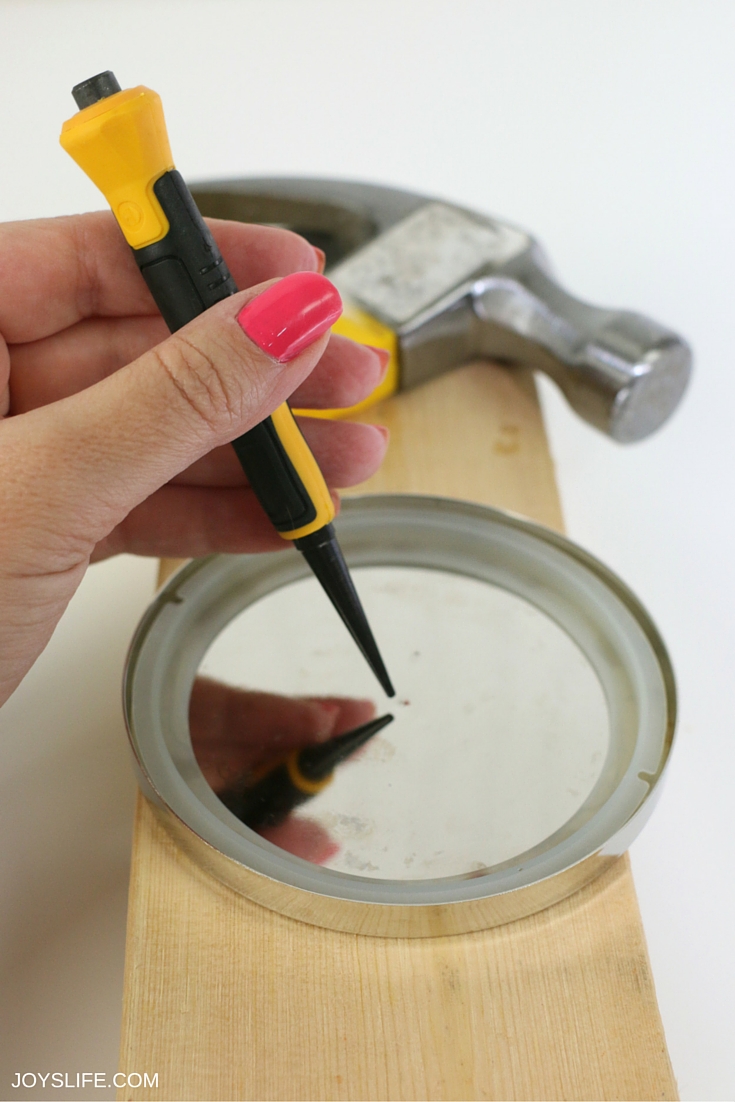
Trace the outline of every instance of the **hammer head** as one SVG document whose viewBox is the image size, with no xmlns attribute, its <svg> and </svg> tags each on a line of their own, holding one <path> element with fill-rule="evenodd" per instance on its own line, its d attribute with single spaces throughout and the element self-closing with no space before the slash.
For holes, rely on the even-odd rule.
<svg viewBox="0 0 735 1102">
<path fill-rule="evenodd" d="M 287 225 L 326 250 L 330 276 L 348 303 L 387 329 L 395 338 L 400 389 L 410 388 L 464 362 L 483 358 L 542 370 L 554 379 L 578 414 L 619 442 L 639 441 L 657 429 L 677 407 L 689 379 L 692 360 L 690 348 L 680 336 L 656 322 L 635 313 L 592 306 L 568 294 L 552 276 L 550 266 L 539 244 L 526 232 L 504 222 L 452 205 L 398 190 L 343 182 L 293 179 L 228 181 L 192 189 L 204 214 Z"/>
</svg>

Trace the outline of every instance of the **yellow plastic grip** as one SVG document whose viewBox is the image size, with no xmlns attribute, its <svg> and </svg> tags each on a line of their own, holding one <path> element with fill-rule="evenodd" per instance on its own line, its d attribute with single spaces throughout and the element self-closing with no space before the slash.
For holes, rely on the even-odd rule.
<svg viewBox="0 0 735 1102">
<path fill-rule="evenodd" d="M 328 774 L 328 776 L 317 781 L 312 780 L 304 776 L 299 766 L 298 760 L 300 751 L 295 749 L 286 760 L 286 767 L 292 783 L 297 789 L 306 794 L 311 795 L 316 795 L 330 784 L 333 778 L 333 773 Z"/>
<path fill-rule="evenodd" d="M 105 196 L 129 244 L 135 249 L 140 249 L 165 237 L 169 229 L 169 223 L 153 191 L 153 185 L 163 174 L 175 167 L 170 148 L 161 101 L 157 93 L 141 85 L 112 95 L 82 110 L 63 124 L 60 143 Z"/>
<path fill-rule="evenodd" d="M 360 343 L 388 350 L 390 356 L 385 376 L 381 382 L 366 399 L 348 408 L 323 410 L 296 410 L 295 413 L 310 417 L 334 419 L 346 419 L 361 413 L 399 390 L 400 380 L 397 337 L 394 331 L 353 304 L 343 300 L 344 304 L 343 313 L 333 326 L 332 331 Z"/>
<path fill-rule="evenodd" d="M 270 415 L 279 439 L 304 486 L 316 510 L 316 517 L 312 522 L 297 529 L 278 532 L 286 540 L 296 540 L 317 531 L 332 521 L 335 515 L 334 504 L 323 476 L 299 428 L 287 403 L 283 403 Z"/>
</svg>

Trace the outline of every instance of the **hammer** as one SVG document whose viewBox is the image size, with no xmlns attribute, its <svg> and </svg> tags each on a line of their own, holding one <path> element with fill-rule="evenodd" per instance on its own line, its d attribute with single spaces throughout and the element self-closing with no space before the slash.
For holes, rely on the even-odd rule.
<svg viewBox="0 0 735 1102">
<path fill-rule="evenodd" d="M 638 313 L 592 306 L 571 296 L 555 280 L 543 249 L 531 235 L 515 226 L 459 206 L 401 190 L 347 181 L 289 178 L 256 178 L 198 184 L 190 189 L 203 215 L 284 226 L 298 232 L 326 252 L 328 273 L 345 300 L 345 314 L 334 330 L 367 343 L 390 349 L 392 356 L 385 379 L 367 402 L 337 415 L 347 415 L 398 390 L 409 389 L 465 362 L 482 358 L 542 370 L 555 381 L 579 415 L 620 443 L 643 440 L 663 424 L 679 403 L 691 373 L 692 351 L 682 336 Z"/>
</svg>

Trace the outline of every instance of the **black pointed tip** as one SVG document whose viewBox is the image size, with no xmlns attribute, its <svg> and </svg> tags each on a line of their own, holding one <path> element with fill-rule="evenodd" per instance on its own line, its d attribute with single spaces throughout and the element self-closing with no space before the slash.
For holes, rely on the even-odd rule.
<svg viewBox="0 0 735 1102">
<path fill-rule="evenodd" d="M 384 691 L 388 697 L 393 698 L 396 694 L 390 678 L 371 632 L 368 626 L 367 632 L 363 633 L 362 638 L 358 638 L 354 631 L 352 633 L 359 647 Z"/>
<path fill-rule="evenodd" d="M 394 720 L 393 714 L 386 714 L 331 739 L 325 743 L 305 748 L 299 755 L 299 766 L 304 775 L 314 780 L 320 780 L 329 775 L 337 765 L 344 761 Z"/>
<path fill-rule="evenodd" d="M 312 534 L 294 541 L 297 548 L 303 555 L 354 639 L 387 696 L 392 698 L 396 695 L 353 583 L 331 524 Z"/>
<path fill-rule="evenodd" d="M 356 728 L 335 737 L 332 741 L 340 741 L 354 749 L 359 745 L 367 741 L 391 723 L 395 718 L 393 714 L 388 713 L 382 716 L 377 717 Z"/>
</svg>

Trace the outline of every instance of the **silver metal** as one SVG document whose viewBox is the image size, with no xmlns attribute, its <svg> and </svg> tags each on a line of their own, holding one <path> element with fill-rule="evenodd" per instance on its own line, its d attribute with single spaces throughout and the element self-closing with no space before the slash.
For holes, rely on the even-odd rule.
<svg viewBox="0 0 735 1102">
<path fill-rule="evenodd" d="M 610 724 L 605 760 L 567 819 L 520 853 L 453 875 L 406 879 L 381 876 L 379 867 L 360 875 L 317 865 L 293 855 L 247 828 L 228 811 L 206 779 L 193 748 L 189 720 L 189 695 L 215 640 L 225 637 L 238 616 L 248 617 L 282 592 L 290 601 L 308 574 L 301 557 L 293 550 L 258 556 L 215 556 L 188 565 L 173 578 L 152 604 L 133 639 L 125 677 L 125 713 L 142 787 L 166 827 L 200 866 L 247 897 L 289 916 L 329 928 L 378 936 L 434 936 L 475 930 L 511 921 L 555 903 L 592 880 L 626 849 L 654 807 L 672 744 L 676 710 L 674 680 L 666 651 L 650 619 L 631 592 L 602 565 L 562 537 L 525 520 L 484 507 L 438 498 L 389 495 L 346 500 L 338 524 L 340 542 L 355 576 L 386 568 L 427 571 L 480 583 L 509 596 L 562 632 L 598 680 Z M 469 722 L 467 701 L 449 699 L 457 722 L 433 743 L 427 726 L 425 754 L 463 745 L 459 736 Z M 291 638 L 296 649 L 306 633 L 294 629 L 289 621 L 275 651 L 280 665 Z M 448 785 L 448 774 L 433 767 L 423 771 L 431 784 Z M 408 729 L 397 714 L 391 739 L 399 749 Z M 256 663 L 251 656 L 241 673 L 247 685 Z M 263 650 L 263 636 L 256 633 L 249 655 Z M 460 811 L 468 796 L 463 789 L 452 795 Z M 323 661 L 332 670 L 336 660 L 330 651 Z M 434 787 L 426 793 L 431 814 Z M 384 777 L 398 780 L 388 764 Z M 242 656 L 231 654 L 237 668 Z"/>
<path fill-rule="evenodd" d="M 593 307 L 571 296 L 553 279 L 549 262 L 535 238 L 511 225 L 460 207 L 392 189 L 343 181 L 295 180 L 241 180 L 199 185 L 191 189 L 205 214 L 290 225 L 327 249 L 330 276 L 344 294 L 396 331 L 399 341 L 402 389 L 407 389 L 471 359 L 486 358 L 535 368 L 551 376 L 580 416 L 623 444 L 645 438 L 663 424 L 678 405 L 691 375 L 692 353 L 686 341 L 667 327 L 634 312 Z"/>
</svg>

